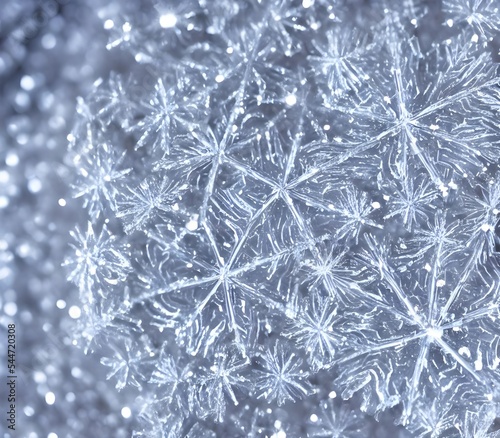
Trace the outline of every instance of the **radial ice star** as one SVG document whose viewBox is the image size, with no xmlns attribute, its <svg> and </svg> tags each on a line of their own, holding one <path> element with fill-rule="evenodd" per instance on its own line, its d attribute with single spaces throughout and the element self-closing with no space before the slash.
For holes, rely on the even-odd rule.
<svg viewBox="0 0 500 438">
<path fill-rule="evenodd" d="M 436 391 L 445 391 L 450 401 L 456 400 L 468 393 L 472 387 L 481 388 L 474 396 L 473 401 L 487 403 L 498 396 L 495 384 L 499 377 L 497 368 L 500 363 L 496 346 L 500 340 L 498 333 L 499 303 L 499 283 L 495 274 L 483 269 L 476 271 L 473 265 L 463 258 L 459 260 L 447 259 L 447 255 L 435 249 L 430 270 L 423 269 L 406 272 L 389 260 L 380 250 L 384 245 L 367 236 L 368 249 L 365 254 L 366 263 L 379 273 L 378 288 L 380 299 L 388 305 L 373 307 L 354 315 L 348 309 L 350 322 L 341 327 L 338 336 L 347 336 L 337 363 L 341 376 L 336 380 L 344 388 L 343 397 L 349 397 L 358 390 L 364 393 L 364 408 L 371 412 L 377 412 L 400 402 L 404 405 L 401 420 L 404 424 L 409 422 L 418 399 Z"/>
</svg>

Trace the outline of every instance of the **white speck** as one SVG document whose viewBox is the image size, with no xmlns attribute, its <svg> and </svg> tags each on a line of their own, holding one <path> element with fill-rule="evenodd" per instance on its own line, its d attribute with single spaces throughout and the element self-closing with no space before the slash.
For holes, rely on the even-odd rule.
<svg viewBox="0 0 500 438">
<path fill-rule="evenodd" d="M 411 24 L 415 26 L 417 25 L 417 21 L 414 17 L 411 21 Z"/>
<path fill-rule="evenodd" d="M 446 22 L 449 28 L 450 26 L 450 28 L 453 27 L 454 22 L 453 19 L 448 19 Z"/>
<path fill-rule="evenodd" d="M 491 394 L 486 394 L 486 398 L 488 401 L 492 401 L 493 399 L 493 395 Z"/>
<path fill-rule="evenodd" d="M 325 131 L 329 131 L 331 128 L 331 126 L 329 124 L 325 124 L 323 128 Z"/>
<path fill-rule="evenodd" d="M 218 74 L 215 78 L 215 80 L 218 84 L 219 83 L 223 82 L 225 78 L 224 77 L 222 74 Z"/>
<path fill-rule="evenodd" d="M 42 185 L 41 181 L 37 178 L 33 178 L 28 181 L 28 188 L 31 193 L 37 193 L 41 190 L 42 186 Z"/>
<path fill-rule="evenodd" d="M 63 207 L 66 206 L 66 202 L 65 199 L 61 198 L 58 201 L 59 206 Z"/>
<path fill-rule="evenodd" d="M 56 46 L 57 42 L 57 41 L 54 35 L 50 33 L 48 33 L 44 35 L 41 40 L 42 47 L 48 50 L 52 49 Z"/>
<path fill-rule="evenodd" d="M 40 371 L 35 371 L 34 376 L 33 374 L 34 380 L 35 382 L 41 384 L 45 383 L 47 380 L 45 373 L 44 373 Z"/>
<path fill-rule="evenodd" d="M 186 228 L 190 231 L 195 231 L 198 227 L 198 222 L 195 220 L 191 220 L 186 224 Z"/>
<path fill-rule="evenodd" d="M 314 423 L 316 423 L 318 420 L 318 416 L 316 414 L 312 414 L 310 417 L 310 421 Z"/>
<path fill-rule="evenodd" d="M 31 76 L 27 75 L 26 75 L 22 77 L 20 82 L 21 88 L 22 88 L 27 91 L 28 91 L 32 90 L 35 86 L 35 82 Z"/>
<path fill-rule="evenodd" d="M 485 232 L 492 230 L 492 227 L 488 224 L 482 224 L 481 226 L 481 230 Z"/>
<path fill-rule="evenodd" d="M 384 96 L 383 100 L 388 104 L 392 103 L 391 102 L 391 100 L 389 96 Z"/>
<path fill-rule="evenodd" d="M 35 412 L 33 408 L 32 407 L 28 405 L 23 409 L 24 413 L 27 417 L 29 417 L 33 416 Z"/>
<path fill-rule="evenodd" d="M 9 204 L 9 198 L 5 196 L 0 196 L 0 209 L 7 207 Z"/>
<path fill-rule="evenodd" d="M 12 302 L 7 302 L 4 306 L 4 311 L 7 316 L 11 316 L 12 317 L 16 315 L 17 311 L 17 307 L 16 303 Z"/>
<path fill-rule="evenodd" d="M 77 306 L 71 306 L 68 312 L 70 317 L 74 319 L 76 319 L 80 318 L 81 314 L 81 309 Z"/>
<path fill-rule="evenodd" d="M 172 207 L 172 208 L 174 211 L 178 211 L 179 210 L 179 206 L 176 202 Z"/>
<path fill-rule="evenodd" d="M 55 395 L 54 393 L 49 391 L 45 395 L 45 400 L 48 405 L 53 405 L 55 402 Z"/>
<path fill-rule="evenodd" d="M 113 20 L 109 19 L 107 19 L 104 23 L 104 29 L 109 30 L 113 28 L 114 27 L 114 23 Z"/>
<path fill-rule="evenodd" d="M 479 36 L 476 34 L 474 34 L 471 39 L 471 40 L 473 43 L 477 43 L 479 40 Z"/>
<path fill-rule="evenodd" d="M 457 184 L 452 181 L 447 185 L 452 189 L 455 190 L 458 188 Z"/>
<path fill-rule="evenodd" d="M 446 283 L 445 280 L 441 279 L 437 281 L 436 284 L 437 287 L 441 287 L 445 286 Z"/>
<path fill-rule="evenodd" d="M 287 436 L 285 431 L 281 430 L 277 433 L 276 437 L 279 438 L 286 438 Z"/>
<path fill-rule="evenodd" d="M 371 204 L 371 205 L 373 209 L 379 209 L 381 206 L 382 205 L 378 202 L 376 201 Z"/>
<path fill-rule="evenodd" d="M 439 126 L 434 124 L 431 124 L 430 127 L 431 130 L 435 131 L 439 129 Z"/>
<path fill-rule="evenodd" d="M 281 421 L 280 420 L 276 420 L 274 423 L 274 426 L 276 429 L 280 429 L 282 425 Z"/>
<path fill-rule="evenodd" d="M 174 27 L 177 23 L 177 18 L 174 14 L 170 13 L 168 13 L 161 16 L 160 17 L 160 26 L 163 28 L 170 28 Z"/>
<path fill-rule="evenodd" d="M 328 396 L 329 396 L 330 399 L 333 399 L 337 397 L 337 393 L 335 391 L 331 391 Z"/>
<path fill-rule="evenodd" d="M 297 103 L 297 99 L 295 95 L 291 94 L 287 96 L 286 95 L 285 101 L 288 106 L 293 106 Z"/>
<path fill-rule="evenodd" d="M 56 433 L 52 432 L 50 432 L 47 436 L 47 438 L 58 438 L 58 435 Z"/>
<path fill-rule="evenodd" d="M 193 266 L 193 264 L 191 263 L 187 263 L 186 266 L 188 268 L 192 268 Z"/>
<path fill-rule="evenodd" d="M 432 269 L 429 263 L 427 263 L 424 267 L 424 269 L 428 271 L 429 272 L 431 272 Z"/>
<path fill-rule="evenodd" d="M 131 409 L 128 407 L 126 406 L 121 409 L 121 413 L 122 417 L 126 419 L 130 418 L 131 414 Z"/>
<path fill-rule="evenodd" d="M 19 159 L 17 155 L 13 152 L 9 152 L 6 157 L 5 161 L 7 166 L 11 167 L 15 167 L 19 163 Z"/>
<path fill-rule="evenodd" d="M 459 348 L 458 353 L 463 356 L 470 358 L 471 357 L 471 353 L 468 347 L 464 346 L 463 346 Z"/>
<path fill-rule="evenodd" d="M 442 184 L 439 187 L 439 189 L 442 193 L 443 197 L 444 197 L 448 196 L 449 192 L 448 194 L 448 187 L 447 187 Z"/>
<path fill-rule="evenodd" d="M 130 23 L 129 22 L 125 22 L 122 26 L 122 30 L 127 33 L 131 31 L 132 29 L 132 27 Z"/>
<path fill-rule="evenodd" d="M 302 3 L 303 8 L 307 9 L 308 8 L 309 8 L 314 5 L 314 0 L 303 0 Z"/>
<path fill-rule="evenodd" d="M 232 54 L 233 53 L 233 49 L 232 47 L 228 47 L 226 50 L 226 51 L 228 54 Z"/>
</svg>

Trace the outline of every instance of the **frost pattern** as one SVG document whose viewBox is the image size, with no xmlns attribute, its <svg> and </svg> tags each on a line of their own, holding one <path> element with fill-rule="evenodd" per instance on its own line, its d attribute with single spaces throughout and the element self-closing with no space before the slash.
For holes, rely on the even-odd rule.
<svg viewBox="0 0 500 438">
<path fill-rule="evenodd" d="M 82 198 L 89 217 L 88 227 L 74 231 L 75 249 L 68 276 L 79 287 L 85 310 L 80 341 L 87 349 L 100 349 L 118 389 L 134 385 L 143 391 L 143 429 L 136 436 L 347 436 L 367 436 L 368 416 L 389 412 L 416 437 L 494 437 L 491 427 L 497 415 L 500 351 L 499 318 L 498 217 L 500 213 L 499 132 L 500 78 L 489 45 L 499 28 L 498 7 L 491 1 L 443 2 L 448 38 L 430 46 L 418 31 L 434 9 L 424 2 L 376 2 L 362 9 L 357 3 L 283 0 L 220 3 L 193 1 L 150 12 L 156 25 L 135 22 L 133 10 L 121 25 L 116 17 L 109 46 L 128 49 L 148 71 L 102 81 L 85 101 L 79 101 L 79 120 L 70 139 L 70 157 L 76 169 L 75 196 Z M 302 427 L 292 406 L 316 406 Z"/>
</svg>

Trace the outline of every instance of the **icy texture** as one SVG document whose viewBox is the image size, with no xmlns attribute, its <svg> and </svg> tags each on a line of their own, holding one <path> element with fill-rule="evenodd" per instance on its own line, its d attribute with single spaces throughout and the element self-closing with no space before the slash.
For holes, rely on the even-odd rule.
<svg viewBox="0 0 500 438">
<path fill-rule="evenodd" d="M 493 58 L 490 41 L 499 25 L 493 2 L 445 2 L 444 11 L 424 2 L 375 2 L 363 7 L 355 2 L 300 1 L 187 2 L 181 6 L 158 5 L 140 12 L 130 9 L 122 22 L 105 8 L 100 13 L 111 33 L 109 48 L 123 46 L 140 65 L 133 74 L 98 82 L 92 94 L 79 104 L 79 119 L 71 138 L 70 157 L 76 169 L 75 195 L 84 199 L 90 224 L 75 231 L 75 256 L 68 261 L 70 278 L 80 289 L 84 312 L 81 342 L 85 348 L 100 349 L 119 390 L 129 384 L 142 389 L 144 427 L 136 436 L 240 436 L 311 436 L 366 436 L 367 415 L 350 411 L 353 404 L 377 418 L 387 411 L 417 436 L 495 436 L 492 428 L 499 396 L 499 275 L 496 232 L 500 203 L 498 111 L 500 107 L 498 67 Z M 438 12 L 448 14 L 444 41 L 430 44 L 423 23 Z M 295 412 L 294 402 L 317 406 L 309 421 Z M 335 400 L 337 396 L 353 400 L 347 408 Z M 273 416 L 273 427 L 255 425 Z"/>
</svg>

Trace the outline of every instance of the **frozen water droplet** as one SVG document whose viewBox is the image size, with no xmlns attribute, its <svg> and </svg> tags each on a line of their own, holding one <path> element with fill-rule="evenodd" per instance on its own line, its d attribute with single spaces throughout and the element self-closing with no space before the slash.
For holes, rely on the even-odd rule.
<svg viewBox="0 0 500 438">
<path fill-rule="evenodd" d="M 190 231 L 195 231 L 198 227 L 198 222 L 195 220 L 191 220 L 186 224 L 186 228 Z"/>
<path fill-rule="evenodd" d="M 76 319 L 80 318 L 81 314 L 81 309 L 77 306 L 71 306 L 68 312 L 71 318 Z"/>
<path fill-rule="evenodd" d="M 492 228 L 488 223 L 487 225 L 486 223 L 481 225 L 481 229 L 483 232 L 487 232 L 493 229 Z"/>
<path fill-rule="evenodd" d="M 122 417 L 126 419 L 130 418 L 132 413 L 130 408 L 127 406 L 126 406 L 121 409 L 121 413 Z"/>
<path fill-rule="evenodd" d="M 48 405 L 53 405 L 55 402 L 55 394 L 52 392 L 50 391 L 45 394 L 45 400 Z"/>
<path fill-rule="evenodd" d="M 26 75 L 22 77 L 20 82 L 21 88 L 22 88 L 27 91 L 31 91 L 35 86 L 35 82 L 31 76 L 27 75 Z"/>
<path fill-rule="evenodd" d="M 160 26 L 163 28 L 170 28 L 174 27 L 177 23 L 177 19 L 175 15 L 171 13 L 168 13 L 161 16 L 160 17 Z"/>
<path fill-rule="evenodd" d="M 297 103 L 297 99 L 295 95 L 291 94 L 285 98 L 286 105 L 287 104 L 289 106 L 293 106 Z"/>
</svg>

